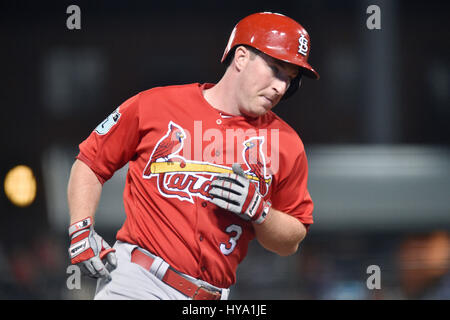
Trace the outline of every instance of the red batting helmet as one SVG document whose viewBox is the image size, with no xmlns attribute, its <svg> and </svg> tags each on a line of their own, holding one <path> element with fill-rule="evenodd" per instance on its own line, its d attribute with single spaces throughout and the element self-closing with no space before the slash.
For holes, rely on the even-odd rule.
<svg viewBox="0 0 450 320">
<path fill-rule="evenodd" d="M 310 53 L 310 38 L 306 30 L 298 23 L 292 19 L 282 14 L 267 12 L 262 12 L 249 15 L 237 23 L 230 36 L 221 61 L 224 62 L 230 52 L 238 45 L 247 45 L 253 47 L 266 54 L 274 58 L 299 66 L 302 74 L 310 78 L 319 79 L 319 75 L 311 66 L 307 61 Z M 297 89 L 300 79 L 290 91 L 288 97 Z"/>
</svg>

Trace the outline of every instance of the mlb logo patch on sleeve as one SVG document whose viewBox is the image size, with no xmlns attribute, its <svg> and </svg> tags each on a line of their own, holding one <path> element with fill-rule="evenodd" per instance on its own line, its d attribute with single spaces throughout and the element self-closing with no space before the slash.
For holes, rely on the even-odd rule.
<svg viewBox="0 0 450 320">
<path fill-rule="evenodd" d="M 95 132 L 100 135 L 104 135 L 109 132 L 112 127 L 117 123 L 121 115 L 119 112 L 119 107 L 112 113 L 102 122 L 95 128 Z"/>
</svg>

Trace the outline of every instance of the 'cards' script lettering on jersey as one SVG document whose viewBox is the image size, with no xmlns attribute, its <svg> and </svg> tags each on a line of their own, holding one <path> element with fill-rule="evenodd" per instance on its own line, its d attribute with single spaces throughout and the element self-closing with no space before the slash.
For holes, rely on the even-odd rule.
<svg viewBox="0 0 450 320">
<path fill-rule="evenodd" d="M 211 199 L 208 190 L 212 181 L 217 174 L 224 173 L 233 173 L 231 165 L 220 164 L 210 159 L 191 160 L 181 155 L 183 150 L 192 146 L 185 146 L 186 141 L 195 143 L 199 139 L 191 139 L 189 132 L 171 120 L 166 133 L 155 146 L 143 173 L 143 179 L 157 179 L 158 190 L 163 196 L 193 203 L 193 197 L 198 197 L 207 200 Z M 241 165 L 243 167 L 245 176 L 258 187 L 259 191 L 263 196 L 267 194 L 272 181 L 274 163 L 278 163 L 278 158 L 270 160 L 271 168 L 267 166 L 266 153 L 263 147 L 266 141 L 266 136 L 253 136 L 238 143 L 238 149 L 242 158 Z M 220 149 L 229 142 L 226 137 L 220 141 L 222 145 L 216 149 Z M 234 145 L 236 135 L 226 133 L 226 136 L 231 137 Z M 278 132 L 270 136 L 274 140 L 278 138 Z M 277 155 L 277 149 L 273 148 L 271 156 Z M 211 150 L 210 146 L 205 146 L 204 150 Z M 277 146 L 277 141 L 272 141 L 272 145 Z M 256 131 L 252 130 L 251 135 L 256 135 Z"/>
</svg>

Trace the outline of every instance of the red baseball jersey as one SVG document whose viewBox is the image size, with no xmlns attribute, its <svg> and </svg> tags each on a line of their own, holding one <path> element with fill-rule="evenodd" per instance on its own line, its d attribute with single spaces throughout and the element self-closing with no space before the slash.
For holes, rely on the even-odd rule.
<svg viewBox="0 0 450 320">
<path fill-rule="evenodd" d="M 260 117 L 253 119 L 225 114 L 211 106 L 203 97 L 202 91 L 214 84 L 194 84 L 158 87 L 140 93 L 127 100 L 100 124 L 80 146 L 80 152 L 77 157 L 91 168 L 102 184 L 113 176 L 115 171 L 129 163 L 123 198 L 126 215 L 125 223 L 117 233 L 117 239 L 137 245 L 161 257 L 177 270 L 208 282 L 218 287 L 227 288 L 235 282 L 237 266 L 247 254 L 248 244 L 255 236 L 252 224 L 210 202 L 209 185 L 217 174 L 232 172 L 232 163 L 240 163 L 248 179 L 255 183 L 265 200 L 270 200 L 274 208 L 294 216 L 307 226 L 313 223 L 313 203 L 307 189 L 307 160 L 302 142 L 295 131 L 271 111 Z"/>
</svg>

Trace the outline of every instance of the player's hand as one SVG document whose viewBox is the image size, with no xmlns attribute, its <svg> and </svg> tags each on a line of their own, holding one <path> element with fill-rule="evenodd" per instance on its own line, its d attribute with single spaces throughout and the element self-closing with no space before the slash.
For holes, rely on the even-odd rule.
<svg viewBox="0 0 450 320">
<path fill-rule="evenodd" d="M 249 220 L 258 224 L 262 223 L 265 219 L 270 209 L 271 205 L 270 201 L 264 201 L 263 197 L 258 191 L 255 185 L 247 179 L 240 165 L 235 163 L 232 167 L 234 173 L 224 174 L 219 175 L 211 182 L 209 193 L 213 198 L 211 202 L 220 207 L 236 214 L 243 219 L 248 221 Z"/>
<path fill-rule="evenodd" d="M 83 273 L 84 273 L 91 277 L 97 278 L 100 277 L 104 277 L 108 280 L 111 280 L 111 276 L 106 266 L 106 261 L 108 264 L 108 268 L 111 270 L 117 266 L 117 259 L 115 253 L 115 249 L 111 248 L 95 231 L 93 227 L 93 221 L 91 217 L 86 218 L 69 226 L 69 235 L 71 238 L 71 242 L 69 250 L 69 254 L 72 264 L 78 264 Z"/>
</svg>

